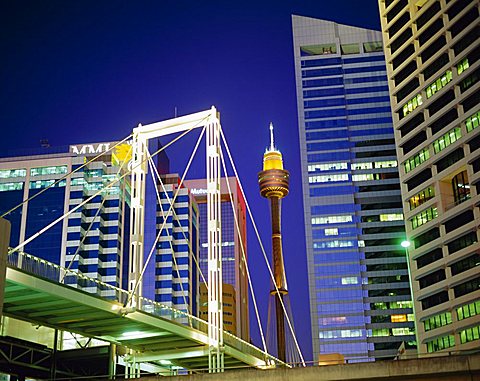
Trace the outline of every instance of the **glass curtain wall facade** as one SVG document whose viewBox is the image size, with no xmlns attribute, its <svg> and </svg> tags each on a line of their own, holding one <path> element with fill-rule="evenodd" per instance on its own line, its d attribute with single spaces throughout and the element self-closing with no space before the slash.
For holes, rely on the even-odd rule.
<svg viewBox="0 0 480 381">
<path fill-rule="evenodd" d="M 195 260 L 198 261 L 199 251 L 199 213 L 197 203 L 185 185 L 180 186 L 180 179 L 177 174 L 161 175 L 164 188 L 161 184 L 157 185 L 159 189 L 160 202 L 157 207 L 157 234 L 161 231 L 160 237 L 157 246 L 155 261 L 155 300 L 163 304 L 194 315 L 198 316 L 198 299 L 199 295 L 198 286 L 199 276 Z M 174 198 L 178 191 L 178 196 Z"/>
<path fill-rule="evenodd" d="M 420 353 L 477 349 L 480 344 L 480 235 L 478 222 L 480 218 L 480 122 L 480 23 L 479 0 L 427 0 L 419 1 L 397 0 L 380 0 L 379 4 L 389 83 L 407 235 L 411 245 L 408 250 L 416 315 Z"/>
<path fill-rule="evenodd" d="M 413 314 L 405 250 L 399 245 L 405 234 L 385 64 L 381 32 L 337 24 L 332 22 L 293 15 L 294 49 L 305 218 L 313 350 L 315 357 L 322 354 L 339 353 L 352 362 L 394 357 L 403 341 L 409 347 L 415 344 Z"/>
<path fill-rule="evenodd" d="M 246 237 L 246 205 L 235 177 L 221 178 L 222 257 L 223 297 L 223 315 L 224 329 L 249 342 L 248 287 L 248 282 L 245 265 L 242 256 L 242 244 L 247 258 Z M 199 232 L 200 242 L 200 268 L 206 280 L 208 280 L 208 240 L 207 217 L 207 185 L 205 179 L 184 181 L 194 196 L 199 208 L 200 228 Z M 208 320 L 207 291 L 201 283 L 200 292 L 200 318 Z M 235 208 L 235 213 L 238 219 L 239 233 L 235 221 L 232 206 L 232 201 Z M 226 181 L 228 182 L 232 193 L 229 193 Z"/>
<path fill-rule="evenodd" d="M 99 195 L 25 246 L 23 250 L 27 253 L 68 268 L 86 276 L 117 287 L 122 285 L 122 266 L 124 246 L 128 252 L 129 190 L 128 180 L 121 181 L 107 190 L 106 186 L 126 172 L 126 165 L 122 168 L 121 163 L 112 161 L 112 153 L 106 153 L 82 168 L 79 168 L 114 143 L 96 143 L 82 146 L 91 148 L 79 151 L 77 146 L 71 146 L 60 153 L 4 158 L 0 159 L 0 204 L 2 213 L 30 198 L 39 194 L 12 213 L 4 217 L 12 222 L 11 247 L 24 241 L 98 191 L 104 189 Z M 64 280 L 66 284 L 92 292 L 96 292 L 91 285 L 87 287 L 77 282 L 76 278 L 67 276 Z M 105 297 L 116 298 L 115 292 L 102 290 L 101 294 Z M 78 171 L 65 179 L 59 180 L 74 169 Z M 48 148 L 37 151 L 44 153 Z M 44 189 L 53 184 L 52 188 Z"/>
</svg>

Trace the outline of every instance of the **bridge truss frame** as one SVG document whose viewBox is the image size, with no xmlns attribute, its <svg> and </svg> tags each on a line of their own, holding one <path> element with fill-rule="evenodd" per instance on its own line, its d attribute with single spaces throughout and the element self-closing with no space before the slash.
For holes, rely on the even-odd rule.
<svg viewBox="0 0 480 381">
<path fill-rule="evenodd" d="M 221 197 L 220 188 L 221 166 L 220 160 L 221 140 L 220 132 L 221 128 L 219 114 L 214 106 L 209 110 L 137 127 L 133 129 L 132 156 L 132 172 L 131 183 L 132 189 L 131 202 L 129 264 L 128 290 L 133 294 L 130 300 L 130 307 L 138 307 L 142 293 L 142 269 L 144 265 L 144 229 L 145 207 L 145 190 L 147 170 L 148 140 L 201 127 L 206 128 L 206 156 L 207 202 L 208 248 L 208 316 L 209 360 L 209 372 L 224 372 L 223 310 L 222 303 L 222 277 L 221 228 Z"/>
</svg>

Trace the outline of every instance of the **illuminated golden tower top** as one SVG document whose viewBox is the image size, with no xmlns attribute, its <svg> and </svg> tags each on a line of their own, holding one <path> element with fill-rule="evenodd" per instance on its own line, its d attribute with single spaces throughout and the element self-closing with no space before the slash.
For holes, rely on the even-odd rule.
<svg viewBox="0 0 480 381">
<path fill-rule="evenodd" d="M 274 197 L 279 198 L 285 197 L 289 191 L 289 172 L 283 168 L 283 160 L 281 152 L 274 146 L 273 124 L 270 122 L 270 145 L 266 150 L 263 157 L 263 171 L 259 173 L 259 179 L 260 191 L 262 196 L 268 198 Z"/>
<path fill-rule="evenodd" d="M 276 169 L 283 170 L 283 162 L 282 155 L 280 151 L 275 148 L 274 144 L 273 125 L 274 124 L 270 123 L 270 146 L 266 150 L 263 161 L 263 170 Z"/>
</svg>

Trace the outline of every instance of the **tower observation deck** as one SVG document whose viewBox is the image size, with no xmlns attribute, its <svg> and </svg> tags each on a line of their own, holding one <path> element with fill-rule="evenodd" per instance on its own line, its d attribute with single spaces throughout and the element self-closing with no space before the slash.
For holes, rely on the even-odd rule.
<svg viewBox="0 0 480 381">
<path fill-rule="evenodd" d="M 281 224 L 281 199 L 287 195 L 289 191 L 289 172 L 283 168 L 283 160 L 281 152 L 274 146 L 273 125 L 270 123 L 270 145 L 265 152 L 263 160 L 263 171 L 259 172 L 258 177 L 261 196 L 270 199 L 272 234 L 272 253 L 273 271 L 275 284 L 270 292 L 274 297 L 275 303 L 275 307 L 277 346 L 277 354 L 279 359 L 285 362 L 286 356 L 285 321 L 283 302 L 284 295 L 288 294 L 284 265 L 282 247 Z"/>
</svg>

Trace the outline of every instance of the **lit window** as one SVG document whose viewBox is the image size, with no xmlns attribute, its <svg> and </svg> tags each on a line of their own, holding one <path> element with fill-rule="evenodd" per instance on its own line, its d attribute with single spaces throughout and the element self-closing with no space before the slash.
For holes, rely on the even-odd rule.
<svg viewBox="0 0 480 381">
<path fill-rule="evenodd" d="M 335 215 L 333 216 L 313 217 L 312 219 L 312 223 L 313 225 L 322 224 L 332 224 L 341 223 L 352 222 L 354 218 L 350 215 Z"/>
<path fill-rule="evenodd" d="M 429 159 L 430 155 L 428 148 L 424 148 L 416 154 L 408 159 L 404 162 L 405 173 L 409 172 L 424 162 Z"/>
<path fill-rule="evenodd" d="M 331 182 L 344 181 L 348 181 L 348 174 L 344 173 L 346 174 L 334 174 L 326 175 L 310 176 L 309 179 L 309 183 L 318 183 Z"/>
<path fill-rule="evenodd" d="M 6 178 L 10 178 L 25 177 L 26 175 L 26 169 L 7 169 L 5 170 L 0 170 L 0 178 L 4 179 Z"/>
<path fill-rule="evenodd" d="M 66 185 L 66 180 L 62 180 L 60 181 L 54 185 L 55 181 L 56 180 L 40 180 L 36 181 L 31 181 L 29 184 L 29 188 L 32 189 L 41 189 L 53 186 L 56 187 L 65 187 Z"/>
<path fill-rule="evenodd" d="M 429 98 L 451 81 L 453 79 L 451 70 L 448 70 L 444 73 L 431 84 L 426 88 L 426 93 L 427 99 Z"/>
<path fill-rule="evenodd" d="M 435 196 L 434 188 L 430 186 L 411 197 L 409 201 L 410 206 L 410 210 L 412 210 L 426 202 L 431 199 Z"/>
<path fill-rule="evenodd" d="M 23 188 L 24 183 L 22 182 L 16 182 L 14 183 L 4 183 L 0 184 L 0 192 L 7 191 L 22 190 Z"/>
<path fill-rule="evenodd" d="M 383 43 L 380 41 L 376 41 L 374 42 L 367 42 L 363 43 L 364 50 L 366 53 L 377 52 L 383 52 Z"/>
<path fill-rule="evenodd" d="M 359 54 L 360 52 L 359 44 L 355 43 L 351 44 L 343 44 L 340 46 L 341 50 L 341 52 L 343 55 L 354 54 Z"/>
<path fill-rule="evenodd" d="M 480 326 L 474 326 L 476 327 L 471 327 L 465 330 L 461 331 L 460 332 L 460 341 L 462 344 L 465 343 L 480 339 Z"/>
<path fill-rule="evenodd" d="M 447 336 L 440 337 L 426 343 L 427 347 L 427 352 L 430 353 L 434 352 L 451 347 L 455 345 L 454 335 L 449 335 Z"/>
<path fill-rule="evenodd" d="M 392 332 L 393 336 L 397 336 L 412 335 L 414 334 L 414 331 L 411 329 L 407 327 L 403 327 L 405 328 L 392 328 Z"/>
<path fill-rule="evenodd" d="M 330 229 L 325 229 L 325 236 L 339 235 L 338 234 L 338 229 L 336 228 L 328 228 Z"/>
<path fill-rule="evenodd" d="M 477 112 L 465 120 L 465 124 L 466 126 L 467 132 L 470 132 L 479 126 L 480 116 L 480 112 Z"/>
<path fill-rule="evenodd" d="M 438 212 L 436 207 L 432 207 L 434 208 L 429 208 L 417 214 L 411 219 L 412 229 L 415 229 L 434 219 L 438 216 Z"/>
<path fill-rule="evenodd" d="M 66 174 L 67 172 L 67 167 L 66 165 L 64 166 L 53 166 L 43 167 L 33 168 L 29 171 L 31 176 L 54 175 L 61 174 Z"/>
<path fill-rule="evenodd" d="M 351 169 L 354 170 L 359 170 L 372 169 L 373 167 L 372 163 L 370 162 L 362 162 L 358 163 L 352 163 L 351 165 Z"/>
<path fill-rule="evenodd" d="M 425 332 L 435 329 L 452 323 L 451 312 L 446 312 L 433 316 L 432 316 L 427 319 L 423 321 L 424 327 Z"/>
<path fill-rule="evenodd" d="M 335 43 L 330 44 L 315 45 L 301 46 L 300 48 L 301 54 L 302 56 L 319 55 L 334 54 L 337 52 L 337 48 Z"/>
<path fill-rule="evenodd" d="M 329 241 L 315 242 L 313 244 L 313 248 L 316 249 L 332 248 L 345 247 L 351 247 L 355 246 L 353 241 L 345 240 L 331 240 L 333 241 Z"/>
<path fill-rule="evenodd" d="M 365 244 L 364 240 L 358 240 L 358 247 L 365 247 Z"/>
<path fill-rule="evenodd" d="M 71 181 L 71 186 L 83 186 L 86 182 L 84 178 L 83 177 L 81 178 L 73 178 Z"/>
<path fill-rule="evenodd" d="M 463 71 L 464 71 L 469 68 L 469 63 L 468 58 L 465 58 L 457 64 L 457 72 L 459 76 Z"/>
<path fill-rule="evenodd" d="M 403 220 L 403 218 L 404 218 L 402 213 L 392 213 L 388 214 L 380 214 L 380 221 L 396 221 Z"/>
<path fill-rule="evenodd" d="M 408 115 L 409 114 L 414 111 L 417 107 L 423 104 L 423 102 L 421 94 L 417 94 L 416 96 L 411 99 L 402 107 L 403 115 L 404 116 Z"/>
<path fill-rule="evenodd" d="M 447 133 L 438 139 L 433 143 L 434 152 L 435 154 L 441 151 L 462 137 L 460 128 L 456 127 L 447 132 Z"/>
<path fill-rule="evenodd" d="M 373 329 L 372 331 L 372 335 L 373 337 L 377 337 L 390 336 L 390 330 L 387 328 L 383 328 L 381 329 Z"/>
<path fill-rule="evenodd" d="M 387 161 L 375 162 L 374 164 L 375 168 L 390 168 L 397 167 L 398 164 L 396 160 L 389 160 L 391 161 Z"/>
<path fill-rule="evenodd" d="M 405 314 L 402 314 L 398 315 L 391 315 L 391 322 L 395 323 L 400 322 L 407 322 L 407 316 Z"/>
<path fill-rule="evenodd" d="M 339 162 L 335 163 L 331 163 L 317 164 L 308 165 L 308 172 L 327 171 L 344 170 L 348 168 L 348 166 L 346 162 Z"/>
<path fill-rule="evenodd" d="M 342 278 L 341 279 L 342 285 L 354 284 L 358 284 L 358 278 L 356 277 L 344 277 Z"/>
<path fill-rule="evenodd" d="M 457 307 L 457 312 L 458 320 L 462 320 L 480 314 L 480 300 L 469 304 L 464 305 L 458 308 Z"/>
<path fill-rule="evenodd" d="M 367 181 L 374 180 L 374 174 L 359 174 L 355 175 L 352 175 L 352 181 Z"/>
</svg>

